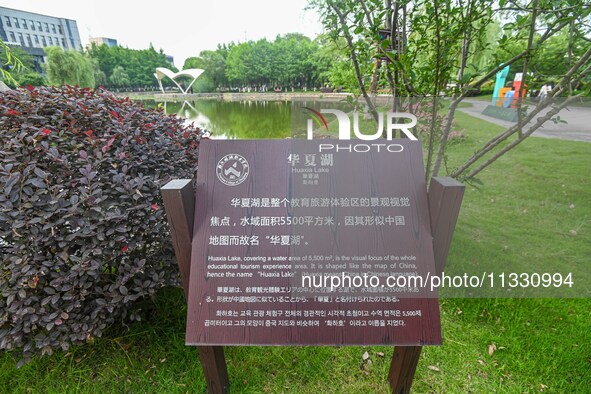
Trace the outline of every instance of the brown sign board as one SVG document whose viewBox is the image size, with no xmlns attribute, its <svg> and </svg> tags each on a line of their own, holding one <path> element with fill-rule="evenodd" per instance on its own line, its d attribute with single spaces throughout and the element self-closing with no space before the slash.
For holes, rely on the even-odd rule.
<svg viewBox="0 0 591 394">
<path fill-rule="evenodd" d="M 186 343 L 191 345 L 433 345 L 442 343 L 438 301 L 433 295 L 382 285 L 386 275 L 404 276 L 411 274 L 426 276 L 435 271 L 433 248 L 422 154 L 420 143 L 405 138 L 390 141 L 284 140 L 249 141 L 211 140 L 201 142 L 197 181 L 188 301 Z M 300 285 L 304 275 L 316 274 L 338 276 L 361 276 L 368 273 L 380 278 L 381 285 L 371 288 L 350 286 L 318 287 Z"/>
</svg>

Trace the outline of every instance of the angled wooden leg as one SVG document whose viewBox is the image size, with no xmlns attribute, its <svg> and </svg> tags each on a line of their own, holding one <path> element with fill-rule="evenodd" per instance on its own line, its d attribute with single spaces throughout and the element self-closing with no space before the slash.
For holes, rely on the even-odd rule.
<svg viewBox="0 0 591 394">
<path fill-rule="evenodd" d="M 410 391 L 422 348 L 422 346 L 395 346 L 388 377 L 391 389 L 394 394 L 408 394 Z"/>
<path fill-rule="evenodd" d="M 188 179 L 172 180 L 161 188 L 161 192 L 172 238 L 172 242 L 180 274 L 181 284 L 185 293 L 185 299 L 188 296 L 192 246 L 192 242 L 195 202 L 195 192 L 192 184 L 192 180 Z"/>
<path fill-rule="evenodd" d="M 433 238 L 433 247 L 435 262 L 436 274 L 441 274 L 444 268 L 464 193 L 465 186 L 451 177 L 431 178 L 428 196 L 429 197 L 430 219 Z M 405 394 L 410 392 L 411 387 L 420 356 L 422 346 L 395 346 L 389 373 L 389 381 L 393 394 Z"/>
<path fill-rule="evenodd" d="M 456 180 L 448 177 L 437 177 L 431 179 L 428 195 L 429 201 L 430 218 L 433 241 L 433 249 L 435 261 L 436 274 L 441 274 L 444 270 L 445 265 L 451 242 L 464 194 L 465 186 Z"/>
<path fill-rule="evenodd" d="M 203 370 L 209 394 L 225 394 L 229 393 L 230 386 L 229 381 L 223 346 L 199 346 L 198 349 L 199 356 Z"/>
<path fill-rule="evenodd" d="M 195 194 L 191 179 L 173 180 L 160 189 L 161 190 L 171 232 L 174 249 L 180 273 L 181 283 L 187 298 L 189 287 L 189 279 L 191 263 L 191 247 L 193 230 Z M 222 394 L 229 393 L 229 382 L 223 346 L 199 346 L 198 351 L 209 394 Z"/>
</svg>

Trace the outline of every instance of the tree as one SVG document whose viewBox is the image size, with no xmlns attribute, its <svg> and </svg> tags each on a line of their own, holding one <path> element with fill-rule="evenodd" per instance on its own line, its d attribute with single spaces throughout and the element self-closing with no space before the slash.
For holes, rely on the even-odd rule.
<svg viewBox="0 0 591 394">
<path fill-rule="evenodd" d="M 312 82 L 312 85 L 317 86 L 329 85 L 333 87 L 341 88 L 347 91 L 354 92 L 358 91 L 358 87 L 351 61 L 347 48 L 347 44 L 343 38 L 335 40 L 332 40 L 327 34 L 321 34 L 314 40 L 317 48 L 311 56 L 310 63 L 315 73 L 315 78 Z"/>
<path fill-rule="evenodd" d="M 13 76 L 11 74 L 11 70 L 19 71 L 23 67 L 23 63 L 19 58 L 14 56 L 12 49 L 1 40 L 0 41 L 0 48 L 3 52 L 0 52 L 1 57 L 0 60 L 2 63 L 0 69 L 0 74 L 5 81 L 10 82 L 16 83 Z"/>
<path fill-rule="evenodd" d="M 201 69 L 205 70 L 203 74 L 198 77 L 198 78 L 192 86 L 192 90 L 199 93 L 210 92 L 215 91 L 215 86 L 210 73 L 206 64 L 206 60 L 201 57 L 192 57 L 186 59 L 183 68 L 184 70 L 191 69 Z M 184 83 L 189 84 L 192 82 L 192 79 L 186 78 Z"/>
<path fill-rule="evenodd" d="M 203 61 L 203 69 L 205 70 L 205 74 L 210 78 L 215 88 L 223 87 L 227 87 L 228 81 L 225 74 L 226 56 L 227 58 L 228 50 L 226 46 L 218 45 L 218 48 L 214 51 L 207 50 L 200 52 L 199 56 Z"/>
<path fill-rule="evenodd" d="M 113 70 L 109 79 L 110 83 L 114 85 L 119 87 L 124 86 L 128 86 L 130 81 L 128 75 L 125 70 L 122 66 L 116 66 Z"/>
<path fill-rule="evenodd" d="M 551 80 L 558 80 L 568 72 L 569 64 L 568 60 L 570 36 L 569 32 L 565 29 L 555 35 L 548 38 L 546 42 L 539 50 L 535 51 L 530 64 L 530 69 L 533 74 L 533 80 L 539 85 Z M 527 36 L 520 35 L 520 36 L 511 37 L 511 42 L 506 42 L 494 52 L 494 56 L 497 61 L 502 61 L 502 59 L 509 59 L 518 54 L 527 48 Z M 574 57 L 579 57 L 583 55 L 589 44 L 582 36 L 573 36 L 572 47 L 572 53 Z M 523 66 L 523 60 L 515 62 L 515 70 L 521 70 Z M 540 40 L 540 35 L 536 33 L 533 40 Z"/>
<path fill-rule="evenodd" d="M 252 83 L 258 77 L 254 72 L 255 67 L 252 48 L 254 44 L 251 42 L 246 42 L 231 46 L 226 61 L 226 75 L 229 81 L 244 84 Z"/>
<path fill-rule="evenodd" d="M 528 71 L 536 64 L 536 56 L 543 48 L 547 48 L 551 38 L 557 37 L 563 32 L 568 32 L 569 44 L 566 52 L 568 66 L 549 95 L 551 99 L 562 95 L 566 97 L 562 102 L 558 103 L 543 116 L 536 117 L 554 101 L 548 100 L 524 115 L 519 100 L 517 110 L 518 122 L 489 141 L 464 163 L 452 172 L 452 176 L 471 179 L 507 152 L 521 143 L 547 121 L 551 119 L 577 97 L 573 95 L 573 85 L 577 84 L 591 72 L 589 61 L 591 57 L 591 46 L 587 45 L 585 50 L 578 55 L 574 53 L 572 44 L 576 38 L 590 41 L 587 37 L 590 31 L 587 20 L 591 12 L 591 6 L 585 3 L 549 2 L 534 0 L 530 2 L 511 2 L 506 10 L 500 9 L 514 18 L 504 26 L 512 29 L 527 27 L 527 44 L 524 50 L 503 63 L 513 64 L 519 61 L 523 62 L 521 70 L 524 78 L 522 86 L 527 82 Z M 471 86 L 480 86 L 501 68 L 497 67 L 483 77 L 476 80 Z M 536 122 L 525 131 L 522 126 L 535 118 Z M 517 138 L 506 144 L 507 139 L 516 134 Z M 453 103 L 459 103 L 464 95 L 460 95 Z"/>
<path fill-rule="evenodd" d="M 385 75 L 393 96 L 393 110 L 398 110 L 403 105 L 412 112 L 414 105 L 402 104 L 401 98 L 420 100 L 432 97 L 428 127 L 418 126 L 422 132 L 421 139 L 427 141 L 427 177 L 438 175 L 444 163 L 447 142 L 457 107 L 466 96 L 490 80 L 507 64 L 524 75 L 523 85 L 527 83 L 529 73 L 537 67 L 542 70 L 557 59 L 544 52 L 561 53 L 552 49 L 553 41 L 565 43 L 563 36 L 568 38 L 567 48 L 562 53 L 562 66 L 551 97 L 568 96 L 565 101 L 557 105 L 525 131 L 522 126 L 536 117 L 552 100 L 538 106 L 525 115 L 519 100 L 517 111 L 519 118 L 517 124 L 491 140 L 450 174 L 456 178 L 471 179 L 506 152 L 522 142 L 546 121 L 552 118 L 574 98 L 572 92 L 591 72 L 589 61 L 591 55 L 589 18 L 591 7 L 587 2 L 536 0 L 506 0 L 495 3 L 483 0 L 387 1 L 375 0 L 311 0 L 309 5 L 320 12 L 326 34 L 336 42 L 344 36 L 359 90 L 367 107 L 376 116 L 372 95 L 379 79 Z M 440 106 L 438 97 L 450 89 L 452 95 L 447 114 L 443 117 L 439 116 Z M 500 54 L 492 64 L 482 55 L 486 52 Z M 500 30 L 504 36 L 498 38 L 498 49 L 495 49 L 495 35 Z M 380 37 L 380 29 L 388 30 L 390 37 Z M 506 144 L 507 139 L 516 134 L 518 139 Z M 498 28 L 499 20 L 503 21 L 502 29 Z M 545 67 L 540 57 L 547 59 Z M 373 69 L 366 66 L 373 63 Z"/>
<path fill-rule="evenodd" d="M 18 47 L 10 47 L 0 40 L 0 46 L 3 50 L 0 51 L 1 78 L 10 86 L 14 88 L 18 86 L 41 86 L 46 84 L 44 77 L 35 71 L 36 67 L 33 57 L 28 54 Z"/>
<path fill-rule="evenodd" d="M 92 57 L 90 58 L 96 85 L 97 86 L 104 86 L 108 84 L 108 81 L 105 73 L 101 70 L 97 59 Z"/>
<path fill-rule="evenodd" d="M 316 85 L 329 78 L 326 73 L 334 59 L 328 53 L 322 54 L 322 46 L 320 42 L 309 38 L 298 33 L 290 33 L 283 36 L 279 35 L 272 42 L 264 39 L 236 44 L 220 45 L 213 51 L 208 50 L 200 52 L 199 56 L 189 58 L 185 61 L 184 68 L 200 68 L 205 70 L 204 74 L 196 81 L 196 90 L 200 91 L 206 86 L 211 90 L 228 88 L 231 83 L 235 85 L 253 85 L 257 86 L 266 85 L 279 87 L 286 86 L 301 88 Z"/>
<path fill-rule="evenodd" d="M 175 67 L 169 63 L 163 51 L 156 51 L 151 45 L 148 49 L 140 50 L 136 50 L 118 46 L 110 47 L 104 44 L 99 46 L 93 44 L 89 51 L 90 57 L 96 60 L 99 69 L 105 76 L 107 81 L 112 81 L 111 78 L 117 67 L 122 67 L 127 75 L 129 81 L 126 86 L 135 87 L 157 86 L 157 82 L 153 74 L 157 67 L 165 67 L 177 71 Z M 117 80 L 117 75 L 114 80 Z"/>
<path fill-rule="evenodd" d="M 49 47 L 45 49 L 47 56 L 47 61 L 45 65 L 48 79 L 50 84 L 55 85 L 77 85 L 81 87 L 86 87 L 95 88 L 95 77 L 93 65 L 89 57 L 76 50 L 71 50 L 65 51 L 60 47 Z"/>
<path fill-rule="evenodd" d="M 318 55 L 320 48 L 318 43 L 298 33 L 291 33 L 281 36 L 277 36 L 274 41 L 270 42 L 265 39 L 237 44 L 231 44 L 228 48 L 225 66 L 225 74 L 230 82 L 246 85 L 253 85 L 270 84 L 276 86 L 289 86 L 302 88 L 306 86 L 310 86 L 318 83 L 320 75 L 329 66 L 325 63 L 317 61 L 321 59 Z"/>
<path fill-rule="evenodd" d="M 34 72 L 28 71 L 30 72 L 21 72 L 16 75 L 16 79 L 18 86 L 43 86 L 47 85 L 47 80 L 41 74 Z"/>
</svg>

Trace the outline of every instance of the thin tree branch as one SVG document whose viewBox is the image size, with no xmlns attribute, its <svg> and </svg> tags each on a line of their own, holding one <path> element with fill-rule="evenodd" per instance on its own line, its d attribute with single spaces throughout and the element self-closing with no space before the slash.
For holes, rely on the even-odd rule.
<svg viewBox="0 0 591 394">
<path fill-rule="evenodd" d="M 492 139 L 462 165 L 451 174 L 452 177 L 457 178 L 477 161 L 487 153 L 496 147 L 500 143 L 515 133 L 517 129 L 517 125 L 514 125 L 502 133 Z M 591 46 L 568 72 L 548 95 L 548 96 L 553 98 L 564 92 L 566 81 L 573 76 L 575 72 L 581 68 L 588 60 L 591 56 Z M 524 119 L 524 123 L 528 123 L 530 121 L 545 108 L 550 104 L 550 99 L 548 101 L 539 105 L 529 114 Z M 579 81 L 586 72 L 585 70 L 575 81 Z"/>
<path fill-rule="evenodd" d="M 427 181 L 431 173 L 431 169 L 433 157 L 435 140 L 435 130 L 437 111 L 438 111 L 437 104 L 437 99 L 439 95 L 441 69 L 444 67 L 441 62 L 442 53 L 441 52 L 442 46 L 441 27 L 438 9 L 439 5 L 437 0 L 434 0 L 435 33 L 436 39 L 436 61 L 433 96 L 434 94 L 434 100 L 431 115 L 431 120 L 427 153 L 427 159 L 425 171 L 425 177 Z"/>
<path fill-rule="evenodd" d="M 463 90 L 462 94 L 465 98 L 465 93 L 472 89 L 478 88 L 485 82 L 506 66 L 514 63 L 524 57 L 527 53 L 527 51 L 523 51 L 509 60 L 496 67 L 476 82 L 468 86 Z M 536 46 L 538 47 L 549 38 L 554 34 L 569 24 L 569 21 L 558 24 L 560 25 L 553 29 L 548 29 L 536 42 Z"/>
<path fill-rule="evenodd" d="M 525 57 L 522 70 L 522 79 L 518 93 L 517 100 L 517 114 L 518 118 L 517 127 L 518 133 L 520 138 L 523 138 L 523 134 L 522 127 L 523 123 L 522 102 L 523 91 L 527 80 L 527 70 L 529 61 L 532 55 L 533 45 L 533 41 L 535 30 L 536 20 L 538 9 L 538 0 L 534 0 L 533 4 L 533 8 L 531 16 L 530 27 L 527 45 L 526 50 L 527 54 Z"/>
<path fill-rule="evenodd" d="M 547 121 L 551 118 L 558 113 L 575 99 L 582 95 L 578 95 L 576 96 L 572 96 L 566 99 L 565 101 L 548 112 L 545 116 L 538 118 L 537 122 L 530 128 L 527 131 L 521 138 L 516 139 L 504 147 L 492 157 L 484 163 L 471 172 L 465 179 L 471 179 L 474 177 L 484 169 L 490 165 L 507 152 L 522 142 L 533 133 Z"/>
<path fill-rule="evenodd" d="M 374 25 L 373 20 L 371 14 L 368 9 L 364 0 L 359 0 L 361 6 L 363 10 L 367 20 L 369 26 L 373 26 Z"/>
<path fill-rule="evenodd" d="M 343 33 L 347 42 L 351 55 L 351 59 L 353 62 L 355 72 L 359 87 L 371 113 L 377 123 L 378 119 L 378 113 L 365 88 L 359 65 L 358 57 L 353 44 L 353 39 L 350 33 L 346 23 L 346 15 L 331 1 L 326 2 L 334 11 L 339 19 L 343 29 Z"/>
<path fill-rule="evenodd" d="M 460 95 L 461 98 L 452 100 L 449 108 L 448 113 L 438 149 L 437 155 L 431 176 L 438 176 L 442 164 L 445 151 L 456 109 L 463 97 L 464 96 Z M 470 47 L 471 26 L 472 22 L 471 20 L 468 22 L 469 26 L 465 32 L 462 46 L 461 63 L 457 78 L 459 81 L 463 78 L 464 74 Z M 468 18 L 471 14 L 473 4 L 471 0 L 468 5 L 468 11 L 465 18 Z"/>
</svg>

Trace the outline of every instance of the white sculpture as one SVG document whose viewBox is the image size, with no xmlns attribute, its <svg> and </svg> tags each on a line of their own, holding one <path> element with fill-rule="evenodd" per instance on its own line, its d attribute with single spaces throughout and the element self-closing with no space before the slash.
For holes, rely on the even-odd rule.
<svg viewBox="0 0 591 394">
<path fill-rule="evenodd" d="M 170 78 L 176 85 L 180 89 L 183 94 L 187 94 L 189 90 L 195 81 L 205 70 L 199 69 L 191 69 L 183 70 L 177 73 L 174 72 L 166 68 L 158 67 L 154 75 L 157 79 L 162 93 L 165 93 L 162 84 L 161 80 L 166 77 Z M 184 90 L 175 79 L 175 78 L 182 76 L 186 76 L 194 78 L 185 90 Z"/>
</svg>

